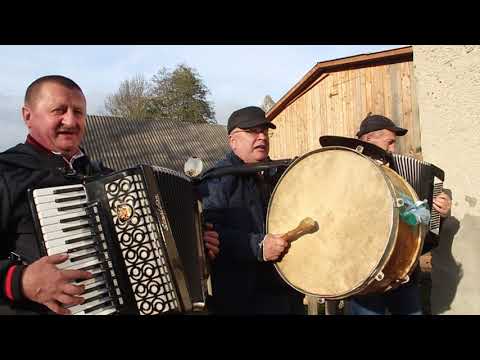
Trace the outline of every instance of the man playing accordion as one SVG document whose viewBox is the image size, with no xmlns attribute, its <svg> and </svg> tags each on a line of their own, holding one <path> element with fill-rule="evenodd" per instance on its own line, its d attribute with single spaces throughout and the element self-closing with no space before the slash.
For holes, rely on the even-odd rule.
<svg viewBox="0 0 480 360">
<path fill-rule="evenodd" d="M 411 276 L 410 281 L 389 292 L 378 294 L 370 294 L 359 296 L 354 296 L 347 301 L 347 310 L 349 314 L 356 315 L 380 315 L 385 314 L 387 310 L 392 314 L 413 315 L 417 315 L 422 314 L 421 300 L 419 286 L 419 276 L 420 270 L 418 264 Z M 362 122 L 359 130 L 356 135 L 360 140 L 371 143 L 391 153 L 395 152 L 396 136 L 404 136 L 408 130 L 396 126 L 392 120 L 380 115 L 369 115 Z M 439 213 L 442 218 L 447 217 L 451 207 L 451 201 L 446 193 L 442 192 L 433 198 L 432 208 Z M 429 251 L 424 246 L 424 252 Z M 432 235 L 428 232 L 427 236 Z"/>
</svg>

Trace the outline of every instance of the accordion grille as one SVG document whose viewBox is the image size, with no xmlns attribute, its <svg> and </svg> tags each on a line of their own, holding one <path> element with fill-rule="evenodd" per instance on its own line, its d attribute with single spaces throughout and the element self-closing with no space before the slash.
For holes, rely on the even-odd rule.
<svg viewBox="0 0 480 360">
<path fill-rule="evenodd" d="M 179 309 L 179 304 L 167 263 L 162 244 L 163 238 L 154 222 L 145 188 L 140 175 L 132 175 L 104 184 L 114 226 L 114 231 L 118 239 L 119 245 L 135 298 L 141 315 L 151 315 L 169 312 Z M 124 222 L 118 216 L 118 208 L 131 206 L 132 214 L 128 221 Z"/>
</svg>

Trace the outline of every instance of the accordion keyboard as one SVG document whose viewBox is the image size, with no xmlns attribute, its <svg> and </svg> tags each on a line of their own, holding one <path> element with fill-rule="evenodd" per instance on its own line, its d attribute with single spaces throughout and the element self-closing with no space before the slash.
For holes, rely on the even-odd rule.
<svg viewBox="0 0 480 360">
<path fill-rule="evenodd" d="M 85 299 L 84 304 L 68 307 L 73 315 L 106 315 L 116 312 L 115 301 L 122 303 L 119 288 L 114 288 L 117 284 L 108 253 L 96 207 L 87 206 L 87 198 L 85 188 L 81 185 L 74 186 L 63 186 L 34 190 L 33 195 L 47 255 L 66 253 L 70 257 L 63 263 L 57 266 L 62 269 L 83 270 L 90 272 L 95 276 L 91 279 L 79 282 L 75 285 L 85 285 L 85 290 L 82 295 Z M 110 281 L 106 281 L 108 276 Z"/>
</svg>

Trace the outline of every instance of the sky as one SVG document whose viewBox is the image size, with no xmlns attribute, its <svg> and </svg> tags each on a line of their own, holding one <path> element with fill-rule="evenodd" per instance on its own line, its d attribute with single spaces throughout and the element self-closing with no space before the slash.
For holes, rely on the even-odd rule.
<svg viewBox="0 0 480 360">
<path fill-rule="evenodd" d="M 251 105 L 261 105 L 265 96 L 270 95 L 276 102 L 286 93 L 318 62 L 401 47 L 405 45 L 225 45 L 155 45 L 147 46 L 121 45 L 73 45 L 69 46 L 57 45 L 18 45 L 12 46 L 0 45 L 0 128 L 0 152 L 25 140 L 27 132 L 21 116 L 21 109 L 26 88 L 37 78 L 46 75 L 57 74 L 67 76 L 80 85 L 87 99 L 87 112 L 91 115 L 105 115 L 104 101 L 107 96 L 117 91 L 121 82 L 141 73 L 149 80 L 162 67 L 172 70 L 180 64 L 185 64 L 195 69 L 210 92 L 207 99 L 214 105 L 217 123 L 226 124 L 228 117 L 234 110 Z"/>
</svg>

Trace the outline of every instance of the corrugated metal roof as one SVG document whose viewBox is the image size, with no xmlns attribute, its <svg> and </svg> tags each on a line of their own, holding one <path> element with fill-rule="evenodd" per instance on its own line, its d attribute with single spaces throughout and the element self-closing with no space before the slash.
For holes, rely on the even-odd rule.
<svg viewBox="0 0 480 360">
<path fill-rule="evenodd" d="M 162 119 L 128 119 L 119 117 L 87 115 L 87 131 L 83 141 L 82 146 L 90 157 L 95 160 L 101 160 L 105 166 L 118 170 L 128 168 L 140 164 L 146 164 L 166 167 L 183 173 L 184 163 L 189 157 L 195 156 L 203 160 L 205 170 L 210 168 L 215 162 L 224 157 L 229 150 L 226 127 L 222 125 L 181 122 Z"/>
</svg>

